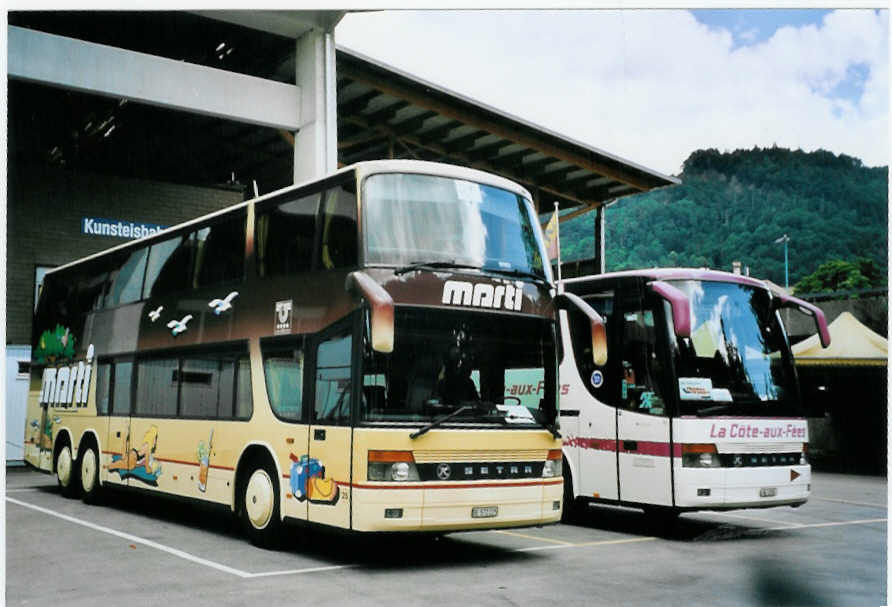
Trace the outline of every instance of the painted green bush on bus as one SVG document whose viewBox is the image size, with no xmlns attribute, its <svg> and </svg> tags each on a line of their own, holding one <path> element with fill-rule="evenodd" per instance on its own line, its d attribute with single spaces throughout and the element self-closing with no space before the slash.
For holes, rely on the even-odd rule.
<svg viewBox="0 0 892 607">
<path fill-rule="evenodd" d="M 33 361 L 37 364 L 51 363 L 63 360 L 69 360 L 75 357 L 76 339 L 69 329 L 58 324 L 53 331 L 44 331 L 39 340 L 33 356 Z"/>
</svg>

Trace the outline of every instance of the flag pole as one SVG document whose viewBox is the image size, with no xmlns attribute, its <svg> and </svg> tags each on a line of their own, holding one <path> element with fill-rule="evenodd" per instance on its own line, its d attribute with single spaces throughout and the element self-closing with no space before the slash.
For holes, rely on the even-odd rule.
<svg viewBox="0 0 892 607">
<path fill-rule="evenodd" d="M 557 260 L 557 280 L 558 292 L 562 292 L 562 287 L 561 282 L 562 278 L 561 263 L 560 238 L 560 229 L 559 218 L 556 225 Z M 554 203 L 555 216 L 558 217 L 559 204 L 556 200 Z"/>
</svg>

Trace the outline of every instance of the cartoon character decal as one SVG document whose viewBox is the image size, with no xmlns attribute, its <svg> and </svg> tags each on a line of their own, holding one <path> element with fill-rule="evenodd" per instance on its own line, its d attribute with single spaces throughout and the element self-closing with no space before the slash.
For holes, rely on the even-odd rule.
<svg viewBox="0 0 892 607">
<path fill-rule="evenodd" d="M 211 456 L 213 443 L 214 430 L 212 428 L 207 443 L 200 441 L 198 445 L 197 452 L 199 464 L 199 474 L 198 489 L 202 492 L 206 492 L 209 466 L 209 461 Z"/>
<path fill-rule="evenodd" d="M 139 448 L 131 448 L 129 432 L 123 443 L 123 455 L 113 455 L 112 460 L 108 467 L 110 471 L 117 472 L 122 480 L 129 478 L 133 478 L 152 486 L 158 486 L 157 480 L 162 471 L 161 463 L 155 459 L 154 454 L 157 448 L 158 432 L 157 426 L 152 425 L 144 436 L 142 444 Z"/>
<path fill-rule="evenodd" d="M 340 495 L 339 486 L 335 480 L 325 478 L 325 467 L 320 461 L 305 454 L 299 457 L 291 453 L 290 483 L 292 496 L 300 501 L 308 500 L 312 503 L 334 505 L 338 502 Z"/>
<path fill-rule="evenodd" d="M 65 360 L 70 360 L 75 357 L 76 339 L 69 328 L 57 324 L 55 328 L 52 332 L 47 330 L 43 332 L 34 351 L 33 358 L 33 363 L 40 365 Z"/>
</svg>

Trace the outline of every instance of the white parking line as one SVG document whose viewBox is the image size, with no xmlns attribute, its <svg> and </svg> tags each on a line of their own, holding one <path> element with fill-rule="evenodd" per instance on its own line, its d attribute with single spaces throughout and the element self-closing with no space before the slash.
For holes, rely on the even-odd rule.
<svg viewBox="0 0 892 607">
<path fill-rule="evenodd" d="M 353 567 L 353 565 L 326 566 L 292 570 L 261 573 L 250 573 L 193 555 L 183 551 L 137 536 L 85 521 L 12 498 L 6 497 L 8 502 L 46 514 L 60 519 L 127 540 L 131 542 L 144 545 L 172 555 L 216 570 L 243 578 L 251 578 L 308 573 Z"/>
<path fill-rule="evenodd" d="M 832 498 L 820 497 L 811 496 L 810 499 L 815 500 L 825 501 L 845 504 L 848 505 L 862 506 L 866 507 L 883 509 L 887 509 L 889 507 L 885 504 L 878 504 L 859 502 L 849 500 Z"/>
<path fill-rule="evenodd" d="M 783 523 L 789 526 L 789 528 L 805 526 L 801 524 L 774 519 L 763 518 L 746 515 L 728 513 L 726 512 L 707 512 L 703 514 L 706 514 L 727 517 L 739 519 L 763 522 L 774 524 Z"/>
<path fill-rule="evenodd" d="M 631 538 L 611 540 L 605 540 L 585 542 L 569 544 L 538 546 L 517 549 L 513 552 L 528 552 L 560 549 L 586 547 L 590 546 L 607 545 L 634 543 L 657 540 L 657 537 L 647 537 Z"/>
<path fill-rule="evenodd" d="M 782 530 L 791 529 L 814 528 L 828 527 L 865 524 L 878 523 L 887 523 L 889 519 L 883 518 L 876 519 L 869 519 L 849 521 L 829 522 L 797 525 L 796 527 L 785 526 L 769 528 L 767 530 Z"/>
</svg>

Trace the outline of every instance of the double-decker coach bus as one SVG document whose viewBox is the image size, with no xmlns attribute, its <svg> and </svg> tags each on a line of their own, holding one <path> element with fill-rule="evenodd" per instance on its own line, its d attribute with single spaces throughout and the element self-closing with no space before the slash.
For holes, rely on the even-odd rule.
<svg viewBox="0 0 892 607">
<path fill-rule="evenodd" d="M 53 270 L 46 276 L 35 318 L 31 384 L 25 433 L 27 462 L 57 475 L 63 493 L 92 502 L 105 486 L 127 487 L 222 504 L 236 512 L 253 543 L 275 545 L 285 519 L 363 531 L 444 531 L 546 524 L 559 520 L 562 499 L 561 448 L 557 426 L 556 307 L 580 307 L 589 323 L 592 348 L 603 349 L 603 328 L 596 313 L 577 298 L 555 294 L 530 193 L 507 180 L 474 170 L 412 160 L 358 163 L 318 181 L 284 189 Z M 529 389 L 506 395 L 506 385 L 516 386 L 518 377 L 530 382 Z"/>
<path fill-rule="evenodd" d="M 830 343 L 824 314 L 812 304 L 774 292 L 759 280 L 723 272 L 683 269 L 656 269 L 613 273 L 567 280 L 564 287 L 594 307 L 605 319 L 610 358 L 605 365 L 592 364 L 583 319 L 575 310 L 562 315 L 561 330 L 565 350 L 559 373 L 568 393 L 561 395 L 561 417 L 564 434 L 565 515 L 570 516 L 578 503 L 597 502 L 643 508 L 659 519 L 670 521 L 683 511 L 801 505 L 809 497 L 811 480 L 807 454 L 808 436 L 791 349 L 777 310 L 791 306 L 814 318 L 825 348 Z"/>
</svg>

